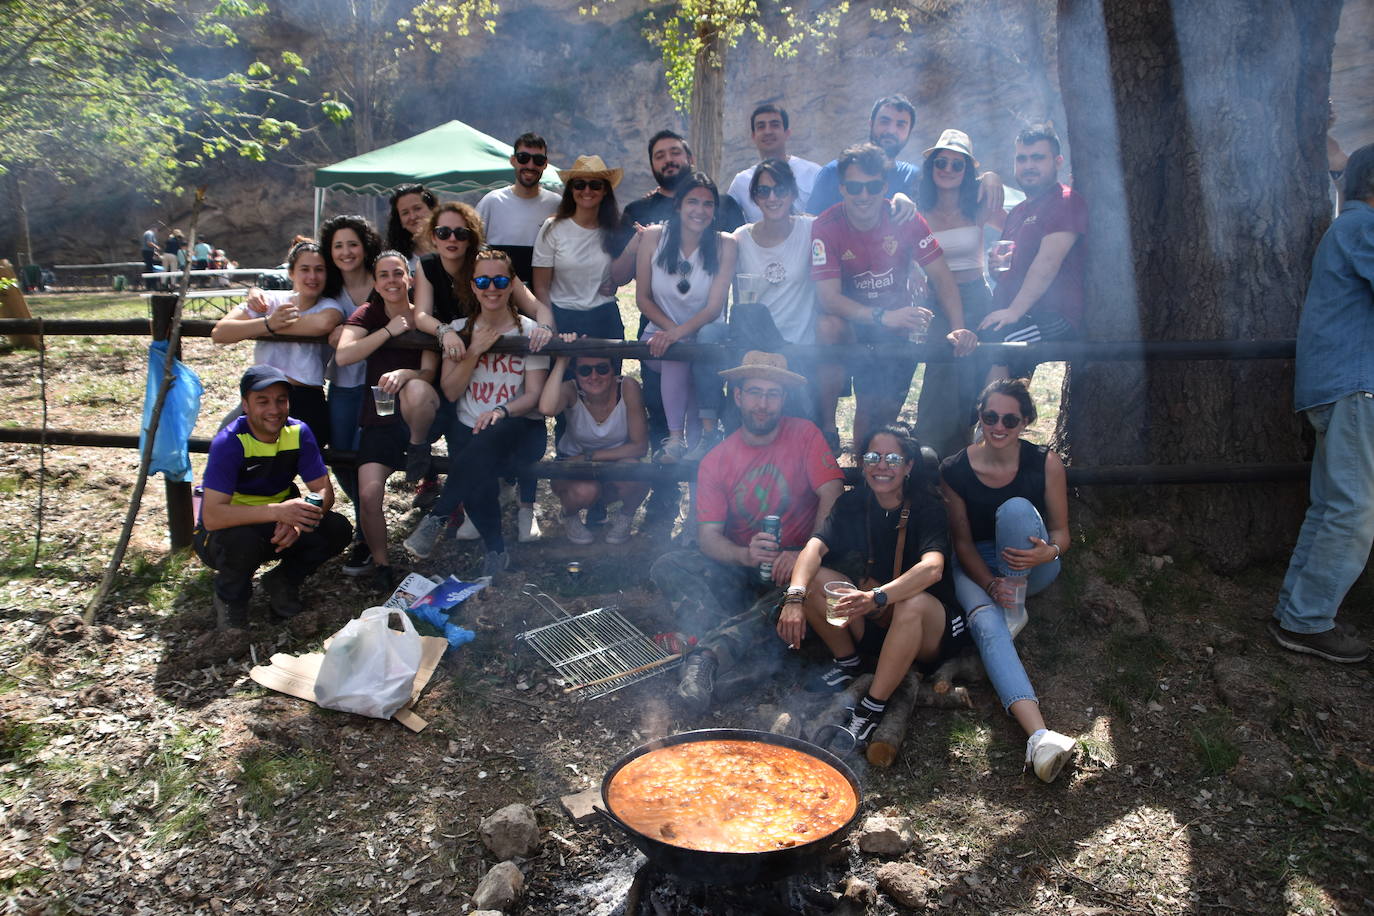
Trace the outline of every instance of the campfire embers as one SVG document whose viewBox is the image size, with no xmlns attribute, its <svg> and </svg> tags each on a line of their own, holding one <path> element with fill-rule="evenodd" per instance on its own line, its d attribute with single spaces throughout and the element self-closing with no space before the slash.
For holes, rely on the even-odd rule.
<svg viewBox="0 0 1374 916">
<path fill-rule="evenodd" d="M 726 887 L 687 880 L 664 871 L 651 862 L 645 862 L 637 873 L 626 898 L 622 916 L 840 916 L 863 911 L 850 909 L 850 904 L 830 889 L 835 882 L 825 865 L 820 863 L 809 871 L 774 882 Z M 836 849 L 836 856 L 845 860 L 844 846 Z"/>
</svg>

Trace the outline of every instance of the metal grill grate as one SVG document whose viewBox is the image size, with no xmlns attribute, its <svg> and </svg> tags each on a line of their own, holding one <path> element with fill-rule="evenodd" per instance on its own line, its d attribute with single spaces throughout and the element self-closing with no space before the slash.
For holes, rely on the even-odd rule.
<svg viewBox="0 0 1374 916">
<path fill-rule="evenodd" d="M 517 638 L 531 646 L 540 657 L 557 670 L 564 683 L 564 694 L 576 693 L 582 699 L 598 698 L 680 665 L 681 655 L 666 653 L 612 607 L 595 609 L 575 616 L 571 615 L 551 597 L 533 585 L 526 585 L 523 593 L 553 618 L 555 622 L 523 632 Z"/>
</svg>

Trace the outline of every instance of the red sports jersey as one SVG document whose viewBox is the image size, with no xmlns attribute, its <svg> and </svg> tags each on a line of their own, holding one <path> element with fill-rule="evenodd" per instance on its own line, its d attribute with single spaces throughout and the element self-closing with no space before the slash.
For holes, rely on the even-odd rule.
<svg viewBox="0 0 1374 916">
<path fill-rule="evenodd" d="M 942 250 L 922 217 L 918 215 L 898 225 L 887 211 L 873 229 L 861 232 L 853 228 L 844 214 L 843 204 L 836 204 L 815 219 L 812 230 L 812 280 L 841 278 L 843 295 L 861 304 L 889 309 L 914 305 L 908 282 L 912 261 L 924 266 L 942 255 Z"/>
</svg>

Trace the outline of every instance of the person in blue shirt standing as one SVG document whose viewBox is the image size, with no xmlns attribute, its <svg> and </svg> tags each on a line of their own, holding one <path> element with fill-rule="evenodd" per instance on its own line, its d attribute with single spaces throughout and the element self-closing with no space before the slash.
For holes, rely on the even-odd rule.
<svg viewBox="0 0 1374 916">
<path fill-rule="evenodd" d="M 1337 608 L 1367 563 L 1374 540 L 1374 147 L 1371 143 L 1354 152 L 1347 162 L 1342 212 L 1323 237 L 1314 256 L 1311 280 L 1299 322 L 1295 371 L 1295 408 L 1303 412 L 1316 431 L 1316 447 L 1311 466 L 1310 501 L 1268 631 L 1281 647 L 1340 663 L 1358 663 L 1368 657 L 1368 646 L 1349 626 L 1336 623 Z"/>
</svg>

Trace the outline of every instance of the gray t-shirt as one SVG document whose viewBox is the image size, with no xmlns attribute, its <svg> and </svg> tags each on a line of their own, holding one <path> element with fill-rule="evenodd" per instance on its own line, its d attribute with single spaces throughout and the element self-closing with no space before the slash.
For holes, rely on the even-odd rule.
<svg viewBox="0 0 1374 916">
<path fill-rule="evenodd" d="M 482 220 L 487 244 L 494 246 L 516 246 L 533 247 L 537 233 L 545 221 L 554 214 L 561 199 L 560 195 L 541 186 L 535 198 L 527 199 L 516 196 L 513 185 L 490 192 L 482 198 L 477 207 L 478 213 Z"/>
</svg>

